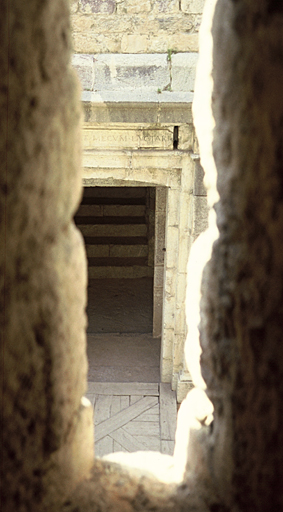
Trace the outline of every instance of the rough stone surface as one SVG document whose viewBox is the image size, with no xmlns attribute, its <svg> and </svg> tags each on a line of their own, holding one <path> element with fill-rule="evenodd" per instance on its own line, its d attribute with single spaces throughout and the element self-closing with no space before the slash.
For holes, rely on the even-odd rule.
<svg viewBox="0 0 283 512">
<path fill-rule="evenodd" d="M 214 243 L 211 261 L 207 265 L 203 281 L 201 316 L 202 372 L 208 387 L 208 395 L 214 404 L 214 421 L 210 441 L 213 447 L 210 464 L 222 498 L 227 507 L 244 512 L 253 510 L 258 512 L 283 509 L 282 478 L 283 417 L 279 406 L 282 402 L 283 354 L 282 350 L 283 242 L 282 157 L 283 77 L 282 55 L 283 41 L 283 17 L 282 4 L 265 0 L 257 4 L 245 1 L 231 2 L 219 0 L 216 5 L 212 28 L 214 46 L 212 74 L 213 82 L 213 112 L 216 124 L 213 147 L 218 176 L 218 188 L 220 200 L 216 206 L 219 239 Z"/>
<path fill-rule="evenodd" d="M 111 14 L 115 11 L 116 7 L 116 3 L 115 0 L 79 0 L 79 8 L 82 13 L 104 13 Z"/>
<path fill-rule="evenodd" d="M 194 185 L 193 194 L 196 196 L 206 196 L 207 192 L 206 188 L 204 184 L 204 171 L 200 163 L 199 158 L 194 159 L 195 164 Z"/>
<path fill-rule="evenodd" d="M 120 91 L 140 89 L 152 90 L 156 91 L 159 86 L 162 90 L 170 81 L 170 73 L 166 55 L 136 55 L 132 54 L 126 55 L 104 55 L 98 55 L 95 57 L 94 72 L 94 90 L 113 90 Z"/>
<path fill-rule="evenodd" d="M 122 41 L 122 46 L 125 44 L 129 53 L 125 54 L 118 54 L 112 53 L 96 55 L 80 54 L 74 54 L 72 63 L 78 74 L 84 91 L 107 91 L 121 94 L 121 102 L 126 91 L 144 93 L 155 92 L 160 95 L 167 91 L 176 93 L 188 93 L 194 90 L 195 71 L 197 59 L 197 53 L 175 54 L 161 54 L 157 53 L 136 55 L 147 50 L 143 46 L 145 36 L 138 38 L 127 34 Z M 190 149 L 185 133 L 183 131 L 180 149 Z M 189 135 L 192 135 L 189 127 Z"/>
<path fill-rule="evenodd" d="M 81 53 L 165 53 L 170 49 L 179 52 L 198 52 L 198 33 L 200 24 L 202 9 L 197 12 L 197 8 L 192 12 L 186 12 L 180 11 L 176 0 L 164 0 L 154 3 L 146 1 L 140 2 L 129 0 L 117 3 L 116 10 L 110 13 L 113 8 L 113 0 L 104 1 L 100 0 L 95 2 L 83 0 L 81 4 L 71 3 L 74 51 Z"/>
<path fill-rule="evenodd" d="M 202 232 L 208 227 L 208 214 L 207 201 L 206 196 L 193 196 L 193 213 L 192 234 L 197 237 Z"/>
<path fill-rule="evenodd" d="M 196 67 L 198 56 L 196 53 L 179 53 L 181 54 L 172 55 L 172 68 L 171 72 L 172 76 L 172 90 L 177 91 L 194 91 L 194 87 Z"/>
<path fill-rule="evenodd" d="M 137 468 L 137 462 L 133 461 L 132 468 L 112 462 L 96 460 L 91 479 L 78 486 L 73 494 L 63 507 L 62 512 L 94 512 L 142 512 L 146 511 L 167 512 L 196 512 L 209 512 L 216 502 L 215 497 L 208 488 L 200 497 L 199 489 L 194 480 L 188 485 L 178 485 L 174 482 L 165 484 L 158 477 L 150 478 L 146 475 L 150 461 L 148 460 Z M 154 466 L 155 454 L 154 454 L 151 466 Z M 164 464 L 161 472 L 164 473 Z M 141 470 L 144 465 L 145 471 Z M 145 476 L 141 477 L 142 472 Z"/>
<path fill-rule="evenodd" d="M 90 468 L 92 444 L 88 432 L 88 406 L 80 402 L 85 391 L 87 366 L 85 351 L 86 266 L 82 239 L 71 220 L 81 196 L 80 149 L 81 114 L 77 81 L 69 65 L 70 53 L 70 35 L 67 4 L 63 0 L 44 3 L 34 0 L 25 5 L 20 0 L 3 6 L 1 17 L 1 45 L 4 58 L 0 60 L 1 105 L 0 242 L 0 256 L 1 278 L 0 284 L 1 382 L 0 500 L 2 510 L 42 510 L 43 505 L 51 508 L 62 499 L 80 479 L 86 477 Z M 81 446 L 81 429 L 89 442 Z M 77 452 L 76 462 L 71 456 Z"/>
<path fill-rule="evenodd" d="M 83 90 L 93 90 L 94 84 L 94 58 L 90 55 L 86 55 L 74 54 L 72 58 L 72 64 L 76 70 L 80 79 L 81 85 Z"/>
<path fill-rule="evenodd" d="M 181 0 L 181 10 L 186 13 L 191 13 L 198 14 L 203 12 L 204 2 L 204 0 Z"/>
</svg>

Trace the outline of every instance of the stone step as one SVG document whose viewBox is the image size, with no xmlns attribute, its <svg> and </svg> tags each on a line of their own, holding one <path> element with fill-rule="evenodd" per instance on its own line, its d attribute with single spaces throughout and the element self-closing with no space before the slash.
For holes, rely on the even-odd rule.
<svg viewBox="0 0 283 512">
<path fill-rule="evenodd" d="M 110 216 L 119 216 L 126 217 L 124 216 L 137 217 L 141 217 L 145 215 L 145 205 L 119 205 L 113 204 L 109 205 L 87 204 L 82 204 L 79 208 L 76 214 L 76 218 L 79 217 L 91 216 L 95 217 Z"/>
<path fill-rule="evenodd" d="M 86 245 L 147 245 L 147 238 L 140 236 L 128 236 L 130 237 L 124 236 L 85 236 L 84 239 Z"/>
<path fill-rule="evenodd" d="M 118 237 L 146 237 L 147 233 L 147 226 L 144 224 L 135 224 L 137 225 L 129 224 L 124 225 L 102 224 L 97 225 L 87 224 L 83 224 L 78 226 L 84 237 L 96 237 L 94 236 L 103 237 L 107 236 Z"/>
<path fill-rule="evenodd" d="M 148 257 L 148 245 L 110 245 L 112 244 L 106 245 L 91 245 L 87 244 L 86 246 L 87 258 L 96 257 Z"/>
<path fill-rule="evenodd" d="M 110 267 L 103 266 L 101 267 L 88 267 L 88 275 L 89 279 L 98 279 L 113 278 L 128 279 L 148 277 L 153 277 L 153 267 L 142 266 L 120 267 Z"/>
<path fill-rule="evenodd" d="M 106 217 L 81 216 L 83 217 L 76 216 L 75 220 L 76 226 L 83 225 L 99 225 L 103 224 L 110 225 L 127 225 L 146 224 L 145 217 L 122 217 L 118 216 L 110 217 Z"/>
<path fill-rule="evenodd" d="M 142 266 L 147 264 L 147 258 L 139 257 L 135 258 L 135 257 L 89 257 L 88 260 L 88 266 L 91 267 L 97 267 L 97 266 L 101 267 L 105 266 L 114 267 L 123 267 L 138 266 Z"/>
</svg>

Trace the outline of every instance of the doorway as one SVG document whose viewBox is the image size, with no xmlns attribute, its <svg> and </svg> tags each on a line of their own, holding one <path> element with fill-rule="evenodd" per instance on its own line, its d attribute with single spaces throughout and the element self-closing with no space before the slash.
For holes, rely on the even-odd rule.
<svg viewBox="0 0 283 512">
<path fill-rule="evenodd" d="M 160 338 L 153 338 L 153 295 L 155 224 L 155 187 L 85 187 L 81 204 L 74 220 L 84 237 L 88 261 L 88 304 L 87 308 L 88 322 L 87 335 L 88 339 L 89 381 L 98 382 L 160 382 Z"/>
</svg>

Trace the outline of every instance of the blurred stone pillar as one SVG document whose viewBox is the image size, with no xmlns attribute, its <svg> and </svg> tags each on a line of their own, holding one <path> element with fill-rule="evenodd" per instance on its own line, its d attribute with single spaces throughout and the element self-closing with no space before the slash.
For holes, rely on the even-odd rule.
<svg viewBox="0 0 283 512">
<path fill-rule="evenodd" d="M 202 60 L 206 63 L 207 81 L 215 124 L 213 135 L 213 153 L 218 173 L 217 184 L 220 199 L 216 206 L 219 239 L 214 243 L 211 259 L 204 270 L 202 289 L 200 334 L 202 350 L 201 364 L 208 395 L 214 406 L 214 421 L 209 436 L 209 466 L 222 500 L 229 507 L 242 512 L 255 511 L 280 510 L 283 506 L 282 482 L 283 478 L 283 416 L 279 409 L 283 399 L 282 379 L 283 375 L 283 236 L 283 95 L 283 11 L 281 2 L 263 0 L 258 3 L 247 0 L 230 1 L 218 0 L 211 22 L 213 43 L 201 48 Z M 207 174 L 211 176 L 211 167 L 207 152 L 205 127 L 214 125 L 202 115 L 199 106 L 197 130 L 199 138 L 202 163 Z M 212 6 L 216 2 L 207 2 L 207 7 Z M 206 105 L 205 94 L 201 102 Z M 211 61 L 211 75 L 208 68 Z"/>
<path fill-rule="evenodd" d="M 70 51 L 70 32 L 67 1 L 61 0 L 31 0 L 27 2 L 16 0 L 2 4 L 0 25 L 1 43 L 0 76 L 1 120 L 0 152 L 1 156 L 0 191 L 0 256 L 1 278 L 0 284 L 1 382 L 1 441 L 0 452 L 1 511 L 22 510 L 39 511 L 46 507 L 50 510 L 64 499 L 77 483 L 88 475 L 93 455 L 91 408 L 82 398 L 86 388 L 87 366 L 85 344 L 86 264 L 82 239 L 72 220 L 81 197 L 80 146 L 80 123 L 81 115 L 77 82 L 69 65 Z"/>
</svg>

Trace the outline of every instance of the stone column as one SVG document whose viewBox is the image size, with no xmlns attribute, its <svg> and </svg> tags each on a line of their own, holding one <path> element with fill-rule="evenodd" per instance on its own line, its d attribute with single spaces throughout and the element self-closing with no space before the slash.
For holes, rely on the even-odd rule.
<svg viewBox="0 0 283 512">
<path fill-rule="evenodd" d="M 70 53 L 70 32 L 67 1 L 59 0 L 21 2 L 17 0 L 2 5 L 0 27 L 2 57 L 0 61 L 1 132 L 0 141 L 1 166 L 0 181 L 0 256 L 1 278 L 0 284 L 1 384 L 1 410 L 0 481 L 1 511 L 20 510 L 39 511 L 46 507 L 51 511 L 72 490 L 79 480 L 87 476 L 92 462 L 93 447 L 92 442 L 91 408 L 82 398 L 86 388 L 87 365 L 85 351 L 86 262 L 82 240 L 72 220 L 81 197 L 80 148 L 80 112 L 78 87 L 69 63 Z"/>
</svg>

